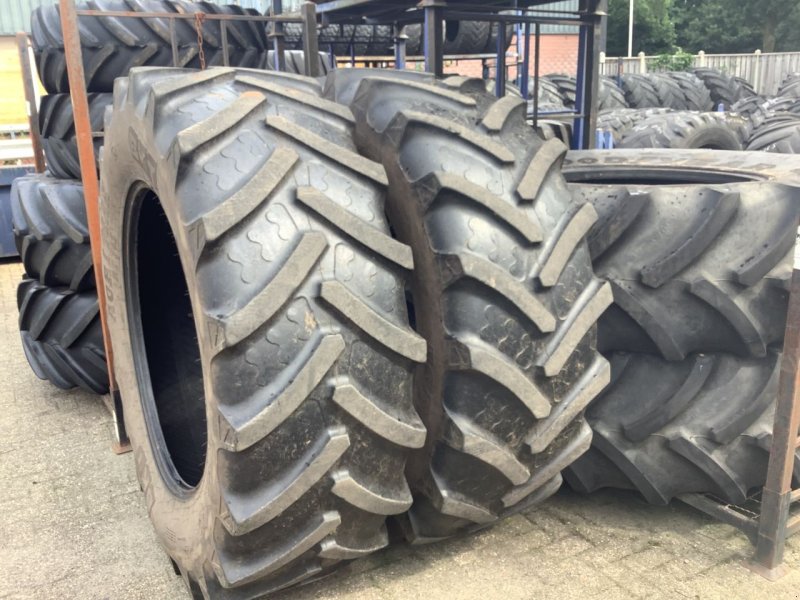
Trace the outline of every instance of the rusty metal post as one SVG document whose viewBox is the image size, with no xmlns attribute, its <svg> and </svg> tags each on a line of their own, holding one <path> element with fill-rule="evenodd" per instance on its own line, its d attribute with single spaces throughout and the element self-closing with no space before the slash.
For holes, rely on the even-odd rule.
<svg viewBox="0 0 800 600">
<path fill-rule="evenodd" d="M 305 75 L 312 77 L 320 77 L 320 69 L 319 48 L 317 30 L 316 5 L 311 2 L 304 2 L 301 7 L 301 14 L 303 21 L 303 40 L 305 67 Z"/>
<path fill-rule="evenodd" d="M 99 190 L 82 55 L 78 21 L 74 0 L 59 0 L 61 25 L 75 127 L 77 145 L 78 149 L 93 263 L 103 336 L 106 353 L 111 398 L 109 404 L 116 427 L 115 452 L 129 451 L 129 445 L 122 418 L 122 409 L 113 369 L 113 353 L 107 325 L 106 299 L 102 271 L 101 238 L 99 211 Z"/>
<path fill-rule="evenodd" d="M 38 111 L 29 51 L 29 36 L 25 33 L 21 32 L 16 34 L 17 43 L 27 110 L 30 136 L 33 152 L 36 173 L 44 173 L 46 169 L 40 132 Z"/>
<path fill-rule="evenodd" d="M 749 567 L 772 581 L 783 575 L 782 565 L 792 493 L 791 485 L 800 428 L 800 269 L 796 256 L 791 281 L 789 303 L 772 440 L 766 483 L 762 492 L 761 511 L 755 555 Z"/>
</svg>

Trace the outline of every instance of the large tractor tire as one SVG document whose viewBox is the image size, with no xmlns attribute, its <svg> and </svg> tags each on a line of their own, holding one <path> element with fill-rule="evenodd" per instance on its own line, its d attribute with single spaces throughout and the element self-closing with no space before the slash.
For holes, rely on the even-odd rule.
<svg viewBox="0 0 800 600">
<path fill-rule="evenodd" d="M 747 150 L 789 154 L 800 154 L 800 114 L 780 113 L 764 120 L 762 124 L 752 132 L 747 146 Z"/>
<path fill-rule="evenodd" d="M 710 92 L 702 80 L 692 73 L 680 72 L 672 72 L 664 74 L 674 79 L 680 87 L 685 99 L 686 109 L 704 112 L 713 110 L 714 106 Z"/>
<path fill-rule="evenodd" d="M 541 107 L 559 107 L 563 110 L 565 108 L 564 99 L 558 86 L 548 78 L 544 77 L 539 77 L 538 88 L 538 102 Z M 528 97 L 532 100 L 536 88 L 534 78 L 530 77 L 528 84 Z"/>
<path fill-rule="evenodd" d="M 653 81 L 645 75 L 639 74 L 624 74 L 621 78 L 621 83 L 625 96 L 626 101 L 629 107 L 637 109 L 656 108 L 662 108 L 657 89 Z"/>
<path fill-rule="evenodd" d="M 575 107 L 577 92 L 577 81 L 574 77 L 564 74 L 548 74 L 543 77 L 548 80 L 557 87 L 562 98 L 564 106 L 571 109 Z"/>
<path fill-rule="evenodd" d="M 306 75 L 305 54 L 303 50 L 284 50 L 285 72 L 300 75 Z M 320 76 L 324 76 L 333 69 L 336 68 L 336 64 L 327 52 L 319 52 L 319 70 Z M 275 51 L 269 50 L 267 54 L 267 64 L 266 66 L 268 70 L 276 70 L 275 58 Z"/>
<path fill-rule="evenodd" d="M 614 354 L 611 359 L 612 383 L 586 412 L 593 431 L 592 448 L 565 472 L 565 479 L 575 491 L 589 492 L 605 487 L 638 490 L 650 504 L 665 504 L 682 493 L 711 493 L 728 503 L 743 504 L 752 490 L 765 484 L 771 440 L 781 355 L 773 350 L 765 358 L 746 359 L 724 354 L 697 354 L 678 362 L 669 362 L 657 357 L 640 354 Z M 800 476 L 800 460 L 795 459 L 794 474 Z"/>
<path fill-rule="evenodd" d="M 87 90 L 91 92 L 112 92 L 114 78 L 126 76 L 131 68 L 141 66 L 169 66 L 173 63 L 168 20 L 152 18 L 98 17 L 80 17 L 80 37 Z M 41 81 L 49 94 L 69 92 L 69 85 L 59 11 L 58 6 L 41 6 L 31 13 L 32 44 Z M 219 13 L 239 15 L 249 14 L 256 15 L 257 11 L 236 6 L 220 6 L 207 2 L 194 3 L 177 0 L 93 0 L 88 7 L 96 10 L 174 13 Z M 247 21 L 231 21 L 228 27 L 229 57 L 230 64 L 243 67 L 259 67 L 263 65 L 266 40 Z M 178 50 L 178 67 L 200 67 L 200 47 L 194 21 L 177 18 L 175 27 Z M 223 64 L 223 56 L 220 25 L 218 21 L 205 20 L 201 28 L 205 64 L 210 66 Z"/>
<path fill-rule="evenodd" d="M 82 179 L 76 137 L 76 133 L 70 94 L 51 94 L 42 97 L 39 112 L 39 124 L 48 171 L 56 177 L 67 179 Z M 88 98 L 89 114 L 96 160 L 98 160 L 103 141 L 102 133 L 105 109 L 112 103 L 112 94 L 98 93 L 89 93 Z"/>
<path fill-rule="evenodd" d="M 597 124 L 597 128 L 611 133 L 615 143 L 618 144 L 626 132 L 634 127 L 642 121 L 656 114 L 665 114 L 671 112 L 669 109 L 653 108 L 643 109 L 623 108 L 607 111 L 603 111 L 598 115 Z"/>
<path fill-rule="evenodd" d="M 744 357 L 764 358 L 783 338 L 788 300 L 788 288 L 800 209 L 800 162 L 758 153 L 735 155 L 703 151 L 617 151 L 609 152 L 573 152 L 564 172 L 576 197 L 592 205 L 600 217 L 588 236 L 595 272 L 611 284 L 615 302 L 601 320 L 598 335 L 600 350 L 657 354 L 668 360 L 679 361 L 694 353 L 724 352 Z"/>
<path fill-rule="evenodd" d="M 108 374 L 96 291 L 90 290 L 78 293 L 62 288 L 51 288 L 31 279 L 25 279 L 18 285 L 17 300 L 19 312 L 19 325 L 23 348 L 28 361 L 37 377 L 50 382 L 61 389 L 80 388 L 95 394 L 104 394 L 108 392 Z"/>
<path fill-rule="evenodd" d="M 800 73 L 794 72 L 787 75 L 778 90 L 777 96 L 783 96 L 787 97 L 800 98 Z"/>
<path fill-rule="evenodd" d="M 28 276 L 47 286 L 66 286 L 75 292 L 95 287 L 95 282 L 82 184 L 78 181 L 56 179 L 42 175 L 31 175 L 14 179 L 11 191 L 12 226 L 17 248 Z"/>
<path fill-rule="evenodd" d="M 473 54 L 479 54 L 488 42 L 491 31 L 491 23 L 484 21 L 455 21 L 447 20 L 444 25 L 444 53 L 452 55 Z"/>
<path fill-rule="evenodd" d="M 679 111 L 684 110 L 689 110 L 690 108 L 682 87 L 679 82 L 668 74 L 664 73 L 647 74 L 646 76 L 653 85 L 657 94 L 659 103 L 658 106 Z"/>
<path fill-rule="evenodd" d="M 622 135 L 617 146 L 621 148 L 655 148 L 694 149 L 698 148 L 739 151 L 743 149 L 742 145 L 744 121 L 739 128 L 716 113 L 698 113 L 685 111 L 652 115 L 641 121 Z"/>
<path fill-rule="evenodd" d="M 709 91 L 713 105 L 713 109 L 717 109 L 721 104 L 725 110 L 730 110 L 737 100 L 741 99 L 740 87 L 734 78 L 718 70 L 710 68 L 694 68 L 693 73 L 702 80 Z"/>
<path fill-rule="evenodd" d="M 491 23 L 489 36 L 481 53 L 488 54 L 496 54 L 498 39 L 501 25 L 505 28 L 505 37 L 506 51 L 510 46 L 514 33 L 514 24 L 512 23 L 503 24 L 496 22 Z M 501 11 L 500 14 L 508 14 L 509 12 L 513 13 L 515 11 Z"/>
<path fill-rule="evenodd" d="M 415 542 L 431 541 L 486 525 L 552 494 L 561 482 L 559 472 L 578 457 L 590 442 L 582 411 L 608 381 L 608 364 L 595 350 L 594 323 L 612 300 L 608 286 L 594 277 L 583 238 L 596 217 L 592 207 L 575 205 L 558 169 L 567 147 L 557 140 L 541 141 L 525 120 L 525 101 L 508 96 L 498 100 L 485 92 L 482 81 L 451 77 L 434 86 L 434 80 L 387 71 L 341 70 L 329 76 L 325 95 L 351 107 L 356 119 L 356 136 L 361 153 L 383 164 L 389 180 L 388 215 L 397 239 L 413 247 L 415 268 L 410 287 L 416 328 L 428 342 L 428 360 L 415 379 L 415 403 L 428 431 L 425 448 L 413 455 L 407 470 L 415 501 L 404 524 L 407 535 Z"/>
<path fill-rule="evenodd" d="M 196 597 L 254 598 L 326 573 L 343 560 L 360 557 L 387 545 L 386 517 L 406 511 L 413 501 L 404 475 L 407 453 L 424 445 L 426 431 L 413 406 L 411 372 L 426 356 L 426 342 L 408 326 L 404 278 L 414 265 L 411 250 L 391 237 L 383 206 L 388 182 L 383 167 L 359 155 L 352 139 L 353 117 L 348 109 L 322 99 L 319 81 L 291 74 L 219 68 L 198 72 L 170 69 L 137 69 L 116 84 L 113 117 L 107 125 L 101 176 L 103 246 L 110 332 L 115 351 L 115 368 L 139 477 L 157 535 Z"/>
<path fill-rule="evenodd" d="M 609 110 L 624 109 L 628 108 L 624 93 L 613 78 L 605 76 L 600 78 L 598 92 L 598 110 Z"/>
</svg>

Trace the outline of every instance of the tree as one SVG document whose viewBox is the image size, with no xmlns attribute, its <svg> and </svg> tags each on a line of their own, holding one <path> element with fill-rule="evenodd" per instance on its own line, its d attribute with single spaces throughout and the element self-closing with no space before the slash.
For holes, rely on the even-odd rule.
<svg viewBox="0 0 800 600">
<path fill-rule="evenodd" d="M 711 53 L 748 53 L 760 48 L 764 52 L 800 50 L 800 6 L 797 2 L 782 0 L 737 0 L 735 6 L 728 0 L 673 0 L 670 13 L 676 29 L 678 46 L 694 53 L 701 50 Z"/>
<path fill-rule="evenodd" d="M 675 28 L 670 17 L 670 7 L 673 0 L 634 0 L 634 25 L 633 48 L 634 54 L 643 51 L 649 54 L 669 53 L 673 51 L 676 39 Z M 609 0 L 609 9 L 607 47 L 606 51 L 609 56 L 623 56 L 627 54 L 629 0 Z"/>
</svg>

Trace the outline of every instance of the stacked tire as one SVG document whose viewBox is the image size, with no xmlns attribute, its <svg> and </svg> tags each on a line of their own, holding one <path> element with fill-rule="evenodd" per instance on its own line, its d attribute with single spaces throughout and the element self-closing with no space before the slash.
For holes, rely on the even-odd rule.
<svg viewBox="0 0 800 600">
<path fill-rule="evenodd" d="M 573 152 L 564 170 L 575 195 L 594 207 L 599 216 L 588 237 L 595 271 L 613 287 L 614 303 L 600 320 L 597 344 L 612 364 L 611 383 L 586 413 L 594 432 L 591 450 L 570 467 L 565 476 L 573 488 L 586 493 L 604 487 L 638 490 L 650 503 L 663 504 L 684 493 L 710 493 L 728 503 L 742 504 L 754 489 L 765 484 L 797 227 L 800 216 L 800 163 L 761 153 L 740 154 L 734 162 L 727 154 L 710 151 L 643 151 Z"/>
<path fill-rule="evenodd" d="M 32 38 L 39 75 L 49 94 L 42 97 L 39 113 L 39 123 L 48 174 L 16 180 L 12 192 L 15 239 L 26 270 L 26 277 L 19 287 L 20 328 L 26 355 L 36 375 L 66 389 L 77 386 L 100 395 L 108 390 L 108 378 L 82 191 L 81 172 L 58 6 L 44 6 L 32 12 Z M 95 157 L 98 162 L 104 141 L 104 122 L 112 108 L 114 80 L 127 74 L 132 65 L 169 66 L 173 61 L 168 23 L 156 18 L 81 17 L 80 37 L 86 77 L 90 125 L 93 135 Z M 179 18 L 174 23 L 180 67 L 222 64 L 223 54 L 219 21 L 201 20 L 199 24 Z M 229 62 L 245 67 L 274 68 L 274 52 L 268 50 L 260 24 L 236 20 L 228 22 Z M 205 2 L 189 3 L 178 0 L 98 0 L 82 7 L 94 10 L 239 15 L 257 14 L 254 10 Z M 286 50 L 286 69 L 288 73 L 305 74 L 303 51 Z M 335 67 L 328 54 L 320 53 L 320 70 L 324 75 Z"/>
<path fill-rule="evenodd" d="M 582 412 L 609 380 L 609 364 L 596 352 L 596 321 L 611 301 L 610 286 L 594 277 L 584 237 L 597 217 L 592 206 L 575 202 L 559 170 L 567 148 L 557 140 L 541 141 L 527 124 L 525 101 L 511 96 L 495 100 L 480 79 L 454 78 L 438 81 L 421 73 L 349 69 L 331 72 L 324 81 L 281 73 L 215 68 L 201 73 L 135 69 L 117 83 L 101 169 L 103 253 L 115 366 L 137 469 L 157 534 L 195 596 L 256 597 L 325 574 L 345 562 L 386 546 L 390 524 L 413 542 L 432 541 L 480 528 L 552 495 L 561 484 L 561 471 L 585 451 L 592 440 Z M 197 110 L 174 113 L 175 94 Z"/>
<path fill-rule="evenodd" d="M 601 103 L 597 128 L 610 133 L 616 148 L 664 148 L 685 149 L 701 148 L 731 150 L 741 150 L 747 145 L 752 129 L 750 121 L 736 109 L 740 106 L 751 105 L 755 102 L 755 93 L 745 81 L 736 79 L 714 69 L 696 69 L 692 72 L 673 72 L 623 75 L 620 79 L 625 101 L 629 108 L 606 109 Z M 712 112 L 718 107 L 728 108 L 727 112 Z"/>
<path fill-rule="evenodd" d="M 15 241 L 25 269 L 25 275 L 18 287 L 17 297 L 22 345 L 29 363 L 37 376 L 63 389 L 78 387 L 92 393 L 102 394 L 108 392 L 108 377 L 89 240 L 81 182 L 56 179 L 48 176 L 34 175 L 15 179 L 11 192 L 12 223 Z"/>
</svg>

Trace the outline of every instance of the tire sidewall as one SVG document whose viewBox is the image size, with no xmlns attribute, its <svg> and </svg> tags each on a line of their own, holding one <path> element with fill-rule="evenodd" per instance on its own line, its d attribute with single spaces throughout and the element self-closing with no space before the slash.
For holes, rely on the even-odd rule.
<svg viewBox="0 0 800 600">
<path fill-rule="evenodd" d="M 209 358 L 203 327 L 196 327 L 203 369 L 208 437 L 205 469 L 200 483 L 188 497 L 179 499 L 164 481 L 152 446 L 142 405 L 143 392 L 138 371 L 146 362 L 143 339 L 133 333 L 131 289 L 126 257 L 133 242 L 126 231 L 136 188 L 144 184 L 158 195 L 177 244 L 196 323 L 202 323 L 203 313 L 199 308 L 193 267 L 188 262 L 186 237 L 174 208 L 175 161 L 160 156 L 149 137 L 149 126 L 136 115 L 136 108 L 126 103 L 116 110 L 105 148 L 101 182 L 101 215 L 103 270 L 107 300 L 107 321 L 114 354 L 114 373 L 123 404 L 125 424 L 134 454 L 138 476 L 145 494 L 149 516 L 167 553 L 182 567 L 199 574 L 208 559 L 215 523 L 216 507 L 219 502 L 216 467 L 219 436 L 209 400 L 208 370 Z"/>
</svg>

